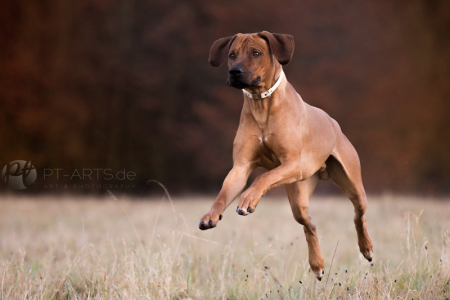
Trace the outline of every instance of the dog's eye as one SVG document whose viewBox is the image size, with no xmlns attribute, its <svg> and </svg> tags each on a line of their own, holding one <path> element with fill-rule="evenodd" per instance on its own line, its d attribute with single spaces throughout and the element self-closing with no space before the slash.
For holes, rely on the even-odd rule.
<svg viewBox="0 0 450 300">
<path fill-rule="evenodd" d="M 234 53 L 230 53 L 229 56 L 230 58 L 234 59 L 235 58 L 235 54 Z"/>
<path fill-rule="evenodd" d="M 254 57 L 256 57 L 260 55 L 261 54 L 257 51 L 254 51 L 253 54 Z"/>
</svg>

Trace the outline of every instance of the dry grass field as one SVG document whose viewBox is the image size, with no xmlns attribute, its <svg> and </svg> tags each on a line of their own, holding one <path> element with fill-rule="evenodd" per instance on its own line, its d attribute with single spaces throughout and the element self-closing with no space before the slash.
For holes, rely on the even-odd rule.
<svg viewBox="0 0 450 300">
<path fill-rule="evenodd" d="M 255 213 L 246 217 L 236 215 L 232 205 L 217 228 L 203 232 L 197 229 L 199 218 L 209 210 L 213 197 L 207 199 L 200 197 L 173 199 L 173 207 L 167 198 L 142 201 L 122 198 L 115 199 L 37 198 L 21 198 L 4 196 L 0 204 L 0 299 L 336 299 L 449 299 L 450 292 L 450 201 L 394 197 L 370 197 L 367 217 L 369 230 L 374 242 L 374 261 L 370 264 L 359 254 L 353 222 L 353 211 L 351 203 L 343 198 L 312 197 L 310 213 L 317 228 L 326 266 L 325 278 L 319 283 L 309 269 L 307 247 L 302 227 L 293 220 L 286 197 L 275 199 L 263 198 Z"/>
</svg>

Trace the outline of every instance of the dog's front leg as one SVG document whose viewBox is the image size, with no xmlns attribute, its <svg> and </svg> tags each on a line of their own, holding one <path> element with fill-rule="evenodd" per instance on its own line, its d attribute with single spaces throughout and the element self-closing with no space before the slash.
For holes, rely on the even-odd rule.
<svg viewBox="0 0 450 300">
<path fill-rule="evenodd" d="M 247 182 L 248 177 L 255 167 L 250 164 L 246 165 L 242 165 L 234 166 L 225 179 L 223 186 L 218 196 L 212 206 L 209 212 L 204 216 L 202 218 L 198 227 L 202 230 L 204 230 L 216 227 L 218 221 L 222 219 L 222 215 L 225 210 L 235 199 L 243 189 Z"/>
<path fill-rule="evenodd" d="M 240 215 L 247 215 L 254 212 L 257 205 L 262 196 L 270 189 L 278 186 L 295 182 L 303 179 L 302 178 L 300 164 L 300 159 L 288 160 L 276 168 L 257 177 L 251 186 L 241 195 L 237 210 Z"/>
</svg>

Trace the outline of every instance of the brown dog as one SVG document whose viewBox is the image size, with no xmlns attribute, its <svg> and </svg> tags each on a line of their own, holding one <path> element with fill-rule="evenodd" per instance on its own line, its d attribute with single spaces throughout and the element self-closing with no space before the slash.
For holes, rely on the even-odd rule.
<svg viewBox="0 0 450 300">
<path fill-rule="evenodd" d="M 324 180 L 330 179 L 344 191 L 353 204 L 355 211 L 354 221 L 358 237 L 359 248 L 365 258 L 371 261 L 373 256 L 373 244 L 367 230 L 365 213 L 367 208 L 366 194 L 362 182 L 359 158 L 355 149 L 342 132 L 337 122 L 320 109 L 308 105 L 288 82 L 281 68 L 291 60 L 294 50 L 294 41 L 292 35 L 264 32 L 249 34 L 238 34 L 234 36 L 220 39 L 213 43 L 210 51 L 209 62 L 214 67 L 220 66 L 228 58 L 229 73 L 227 84 L 244 90 L 244 102 L 239 127 L 233 145 L 233 167 L 227 176 L 220 192 L 211 209 L 201 220 L 199 228 L 203 230 L 215 227 L 226 209 L 242 191 L 250 174 L 256 167 L 261 166 L 269 171 L 257 177 L 250 187 L 241 195 L 237 209 L 237 213 L 244 216 L 254 212 L 261 197 L 270 189 L 284 184 L 294 217 L 304 228 L 309 251 L 309 264 L 319 281 L 324 273 L 324 261 L 319 245 L 316 228 L 308 214 L 309 200 L 319 179 Z"/>
</svg>

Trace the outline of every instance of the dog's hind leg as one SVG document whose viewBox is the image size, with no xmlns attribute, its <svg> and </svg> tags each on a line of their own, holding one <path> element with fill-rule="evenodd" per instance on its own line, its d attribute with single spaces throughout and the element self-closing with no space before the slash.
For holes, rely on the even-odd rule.
<svg viewBox="0 0 450 300">
<path fill-rule="evenodd" d="M 309 200 L 317 184 L 318 179 L 318 175 L 317 173 L 306 180 L 300 181 L 285 185 L 286 190 L 294 217 L 298 223 L 303 224 L 306 238 L 308 245 L 310 266 L 318 280 L 321 280 L 324 273 L 324 260 L 319 245 L 316 227 L 311 221 L 311 218 L 308 213 L 309 204 Z"/>
<path fill-rule="evenodd" d="M 362 183 L 360 161 L 357 153 L 353 146 L 343 134 L 341 134 L 337 141 L 336 147 L 331 155 L 326 162 L 328 173 L 331 179 L 338 187 L 342 189 L 347 196 L 351 201 L 354 207 L 355 214 L 354 221 L 358 237 L 358 243 L 360 251 L 369 262 L 372 261 L 373 255 L 373 244 L 367 228 L 365 213 L 368 205 L 367 203 L 366 194 Z"/>
</svg>

